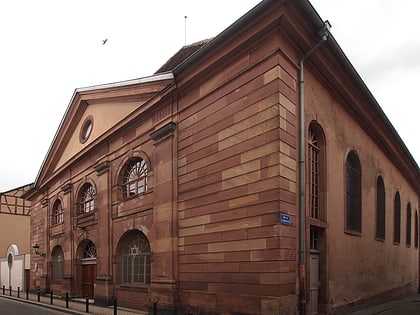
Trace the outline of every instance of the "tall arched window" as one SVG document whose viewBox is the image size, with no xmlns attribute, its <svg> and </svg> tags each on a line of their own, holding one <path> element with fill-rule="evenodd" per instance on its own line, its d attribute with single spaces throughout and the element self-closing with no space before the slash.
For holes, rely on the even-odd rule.
<svg viewBox="0 0 420 315">
<path fill-rule="evenodd" d="M 118 278 L 120 284 L 149 284 L 150 282 L 151 258 L 150 245 L 143 233 L 139 231 L 135 230 L 129 232 L 122 238 L 118 245 L 119 267 Z"/>
<path fill-rule="evenodd" d="M 309 192 L 310 196 L 309 200 L 310 204 L 310 215 L 312 218 L 319 219 L 320 217 L 320 154 L 320 146 L 316 132 L 315 132 L 312 127 L 309 130 L 309 141 L 308 145 L 309 159 L 308 163 L 309 169 L 309 177 L 310 187 Z"/>
<path fill-rule="evenodd" d="M 346 161 L 346 229 L 352 231 L 361 232 L 362 219 L 361 178 L 362 177 L 360 161 L 356 151 L 352 150 L 348 155 Z"/>
<path fill-rule="evenodd" d="M 376 196 L 376 230 L 375 237 L 382 240 L 385 240 L 385 217 L 386 213 L 385 208 L 385 189 L 384 182 L 381 176 L 379 176 L 378 175 L 376 189 L 377 187 Z"/>
<path fill-rule="evenodd" d="M 416 209 L 415 214 L 415 231 L 414 235 L 415 239 L 414 240 L 415 244 L 415 248 L 418 248 L 419 246 L 419 227 L 418 216 L 418 212 Z"/>
<path fill-rule="evenodd" d="M 399 192 L 397 191 L 394 198 L 394 234 L 393 241 L 394 243 L 398 244 L 400 243 L 401 235 L 401 201 Z"/>
<path fill-rule="evenodd" d="M 87 213 L 91 212 L 95 210 L 95 197 L 96 193 L 94 188 L 92 184 L 88 183 L 83 186 L 83 187 L 80 192 L 79 197 L 79 213 Z"/>
<path fill-rule="evenodd" d="M 147 178 L 148 169 L 147 164 L 142 158 L 131 159 L 124 171 L 123 178 L 123 192 L 124 198 L 128 198 L 132 196 L 138 195 L 146 192 L 148 187 Z"/>
<path fill-rule="evenodd" d="M 307 175 L 309 184 L 308 188 L 310 216 L 315 219 L 326 221 L 326 216 L 323 193 L 326 191 L 325 182 L 326 173 L 325 162 L 325 138 L 324 133 L 320 125 L 316 121 L 312 121 L 309 126 L 308 139 L 308 159 L 307 168 L 308 166 Z"/>
<path fill-rule="evenodd" d="M 58 224 L 63 223 L 64 220 L 63 209 L 61 201 L 58 198 L 54 203 L 52 211 L 52 224 Z"/>
<path fill-rule="evenodd" d="M 407 213 L 406 230 L 406 244 L 408 247 L 411 246 L 411 223 L 411 215 L 412 217 L 411 210 L 411 205 L 410 201 L 407 205 Z"/>
<path fill-rule="evenodd" d="M 63 279 L 64 269 L 64 255 L 61 247 L 59 246 L 55 246 L 52 252 L 51 259 L 52 263 L 52 267 L 51 274 L 52 272 L 51 280 L 54 281 L 60 281 Z"/>
</svg>

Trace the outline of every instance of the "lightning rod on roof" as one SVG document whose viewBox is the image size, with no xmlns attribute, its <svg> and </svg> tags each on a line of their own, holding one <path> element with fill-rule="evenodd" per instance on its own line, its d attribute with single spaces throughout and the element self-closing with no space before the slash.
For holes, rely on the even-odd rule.
<svg viewBox="0 0 420 315">
<path fill-rule="evenodd" d="M 184 18 L 185 20 L 184 35 L 184 46 L 186 46 L 187 38 L 187 17 L 185 14 Z"/>
</svg>

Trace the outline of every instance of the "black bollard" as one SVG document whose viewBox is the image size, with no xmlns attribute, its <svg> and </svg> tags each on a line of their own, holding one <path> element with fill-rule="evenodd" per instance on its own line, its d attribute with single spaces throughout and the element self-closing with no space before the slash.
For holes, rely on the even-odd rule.
<svg viewBox="0 0 420 315">
<path fill-rule="evenodd" d="M 69 308 L 69 294 L 70 293 L 66 292 L 66 308 Z"/>
<path fill-rule="evenodd" d="M 86 299 L 86 313 L 89 313 L 89 296 L 87 296 Z"/>
<path fill-rule="evenodd" d="M 157 301 L 154 301 L 153 304 L 153 315 L 157 315 Z"/>
<path fill-rule="evenodd" d="M 113 305 L 114 307 L 113 310 L 114 308 L 114 313 L 112 314 L 117 315 L 117 298 L 115 297 L 113 301 Z"/>
<path fill-rule="evenodd" d="M 9 295 L 12 296 L 12 288 L 13 287 L 9 286 Z"/>
<path fill-rule="evenodd" d="M 50 294 L 50 304 L 53 305 L 53 291 L 51 291 Z"/>
<path fill-rule="evenodd" d="M 17 294 L 18 298 L 20 298 L 20 287 L 18 287 Z"/>
<path fill-rule="evenodd" d="M 39 288 L 37 291 L 37 299 L 39 303 L 40 301 L 40 292 L 41 292 Z"/>
<path fill-rule="evenodd" d="M 27 287 L 26 292 L 26 300 L 29 300 L 29 290 Z"/>
<path fill-rule="evenodd" d="M 3 284 L 3 295 L 5 295 L 5 286 Z"/>
</svg>

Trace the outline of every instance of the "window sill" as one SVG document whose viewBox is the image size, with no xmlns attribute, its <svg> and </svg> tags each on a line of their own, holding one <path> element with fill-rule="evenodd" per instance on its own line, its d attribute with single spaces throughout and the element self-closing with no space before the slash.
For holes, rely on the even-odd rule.
<svg viewBox="0 0 420 315">
<path fill-rule="evenodd" d="M 385 241 L 385 239 L 384 238 L 376 237 L 374 239 L 379 242 L 380 242 L 384 243 Z"/>
<path fill-rule="evenodd" d="M 117 286 L 121 289 L 139 290 L 148 290 L 150 287 L 150 285 L 146 284 L 120 284 Z"/>
<path fill-rule="evenodd" d="M 60 221 L 62 222 L 56 222 L 51 224 L 51 227 L 54 227 L 59 226 L 64 224 L 64 221 Z"/>
<path fill-rule="evenodd" d="M 362 233 L 361 232 L 348 229 L 345 229 L 344 232 L 349 235 L 360 237 L 362 236 Z"/>
<path fill-rule="evenodd" d="M 147 191 L 140 193 L 132 195 L 127 196 L 123 196 L 122 201 L 127 201 L 141 197 L 145 196 L 153 192 L 151 189 L 148 189 Z"/>
<path fill-rule="evenodd" d="M 308 220 L 310 225 L 316 227 L 322 228 L 324 229 L 328 228 L 328 223 L 319 219 L 314 219 L 316 218 L 309 217 L 309 219 Z"/>
<path fill-rule="evenodd" d="M 80 217 L 86 217 L 94 215 L 94 213 L 98 210 L 95 208 L 94 210 L 86 212 L 79 212 L 77 216 Z"/>
</svg>

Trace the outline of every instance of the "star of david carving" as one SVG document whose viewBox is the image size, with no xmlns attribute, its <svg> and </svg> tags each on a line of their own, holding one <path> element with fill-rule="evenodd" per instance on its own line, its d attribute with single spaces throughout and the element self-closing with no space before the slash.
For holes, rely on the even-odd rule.
<svg viewBox="0 0 420 315">
<path fill-rule="evenodd" d="M 130 249 L 130 255 L 134 257 L 136 257 L 139 253 L 139 248 L 134 244 L 133 244 Z"/>
</svg>

